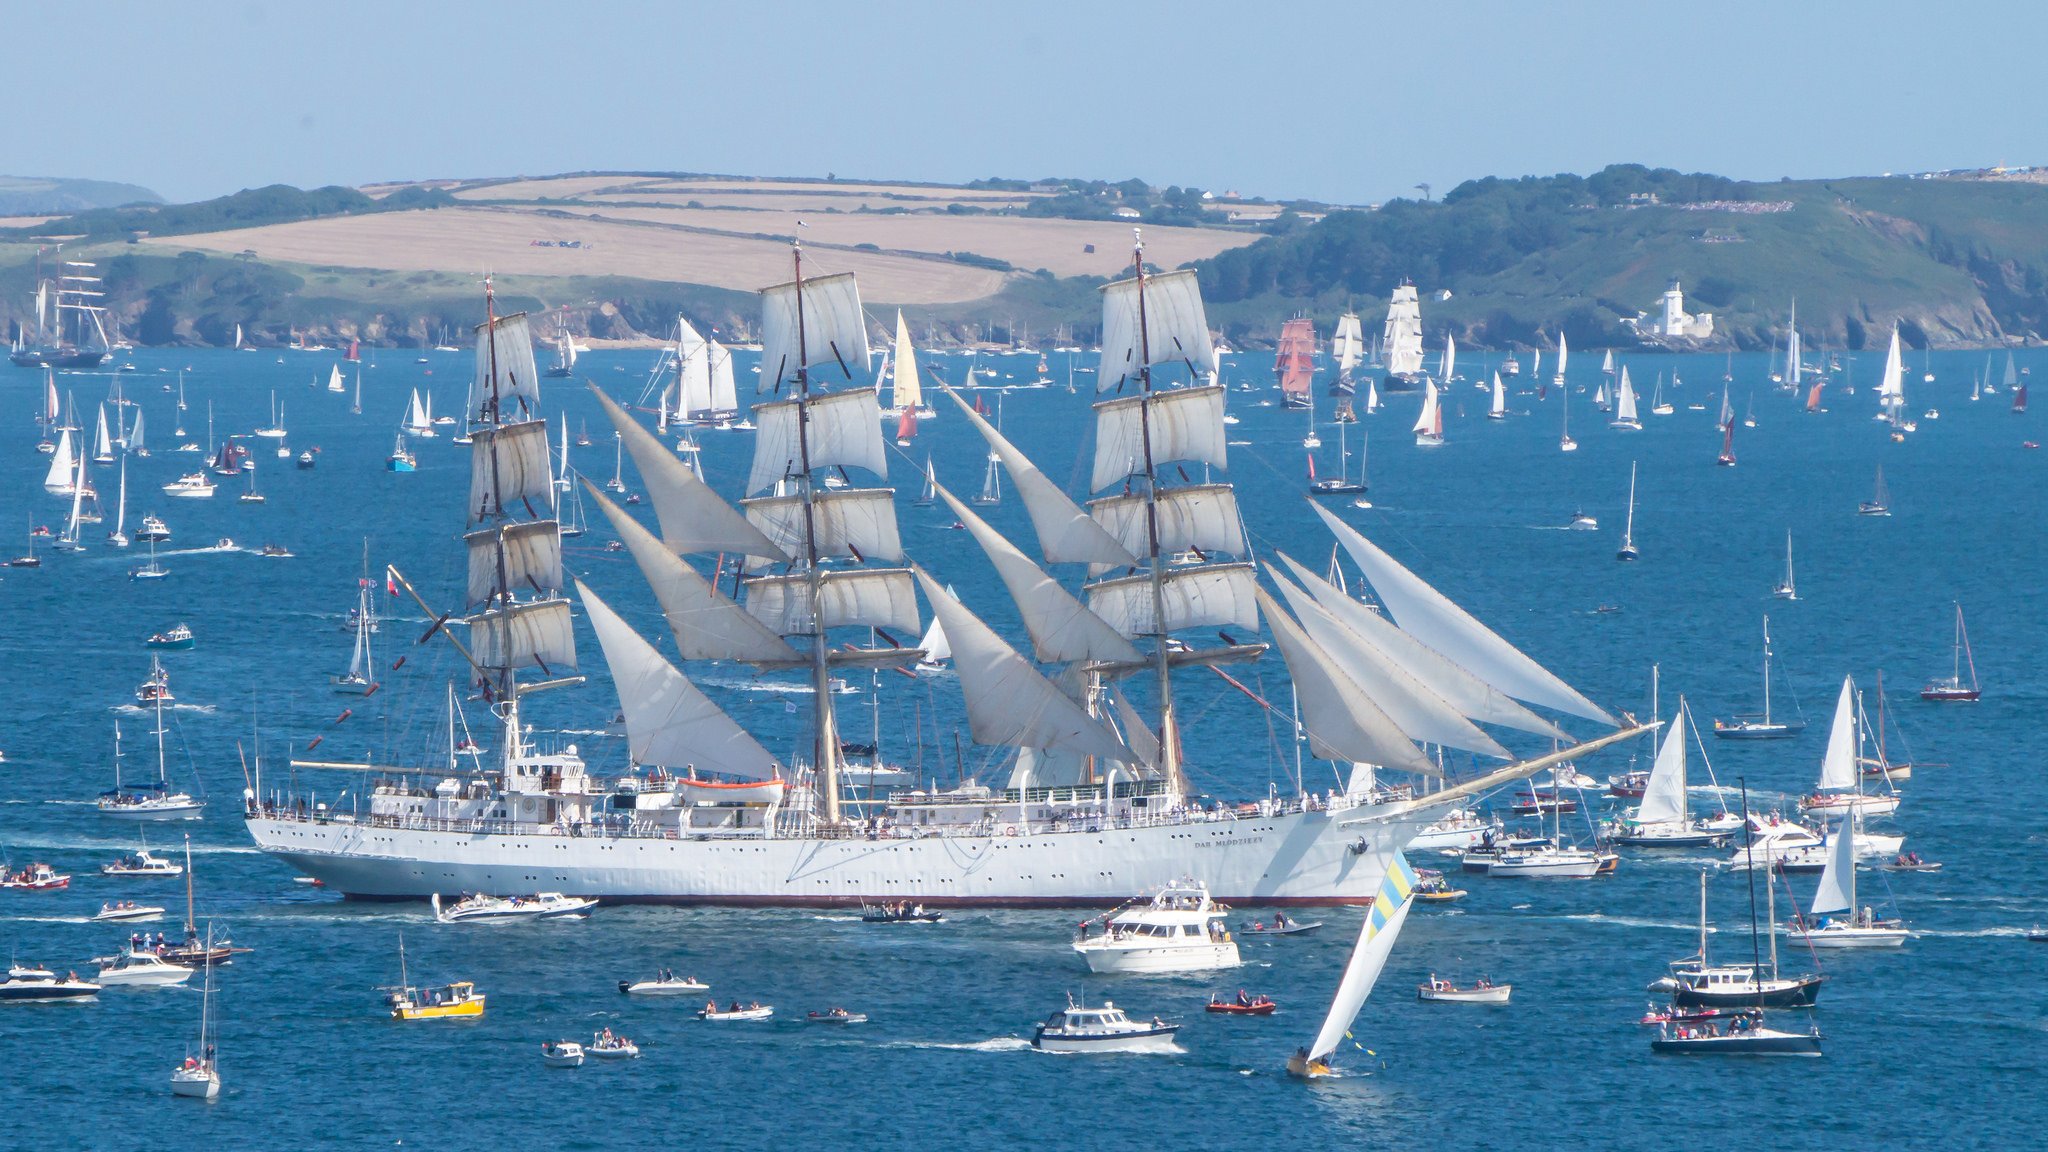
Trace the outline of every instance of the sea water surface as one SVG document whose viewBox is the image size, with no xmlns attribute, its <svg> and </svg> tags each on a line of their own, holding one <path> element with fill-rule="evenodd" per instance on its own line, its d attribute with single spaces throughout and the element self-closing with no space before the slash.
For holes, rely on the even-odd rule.
<svg viewBox="0 0 2048 1152">
<path fill-rule="evenodd" d="M 1851 674 L 1872 700 L 1882 670 L 1899 743 L 1919 766 L 1894 827 L 1940 874 L 1860 877 L 1866 902 L 1895 901 L 1918 935 L 1899 953 L 1825 957 L 1824 1059 L 1758 1062 L 1653 1058 L 1640 1026 L 1648 982 L 1696 943 L 1697 875 L 1726 853 L 1628 854 L 1617 876 L 1588 883 L 1464 880 L 1465 902 L 1415 910 L 1343 1058 L 1347 1078 L 1307 1087 L 1282 1075 L 1284 1057 L 1313 1034 L 1360 918 L 1329 909 L 1319 934 L 1244 942 L 1245 967 L 1210 979 L 1090 976 L 1066 944 L 1083 911 L 954 912 L 939 926 L 864 926 L 852 911 L 605 908 L 586 921 L 494 928 L 435 925 L 423 905 L 347 903 L 254 851 L 237 818 L 246 771 L 346 808 L 357 801 L 354 775 L 286 767 L 291 756 L 418 765 L 445 753 L 444 691 L 457 666 L 416 605 L 384 596 L 383 564 L 398 565 L 439 611 L 457 594 L 467 454 L 447 437 L 415 442 L 419 473 L 384 470 L 410 389 L 458 411 L 470 356 L 381 351 L 361 366 L 363 414 L 320 386 L 338 354 L 139 350 L 120 384 L 144 411 L 150 457 L 128 460 L 128 532 L 150 511 L 170 521 L 163 582 L 130 581 L 146 550 L 108 547 L 119 468 L 93 470 L 108 513 L 85 554 L 0 572 L 0 845 L 14 866 L 45 860 L 76 877 L 68 892 L 0 892 L 0 945 L 13 958 L 86 973 L 129 929 L 86 921 L 104 900 L 145 899 L 184 912 L 178 883 L 102 879 L 98 866 L 136 845 L 139 829 L 98 816 L 90 800 L 112 784 L 116 724 L 130 777 L 155 770 L 154 718 L 133 705 L 151 632 L 188 622 L 198 647 L 164 656 L 177 698 L 165 741 L 172 782 L 208 795 L 204 820 L 146 828 L 153 850 L 193 854 L 197 915 L 255 950 L 217 974 L 222 1098 L 210 1104 L 170 1098 L 165 1080 L 197 1031 L 197 989 L 109 989 L 92 1004 L 0 1007 L 0 1098 L 21 1103 L 0 1146 L 31 1148 L 399 1146 L 425 1148 L 1064 1146 L 1641 1147 L 1702 1142 L 1871 1148 L 2031 1146 L 2042 1127 L 2043 948 L 2023 934 L 2048 916 L 2043 857 L 2041 532 L 2044 416 L 2012 414 L 2007 393 L 1968 399 L 1983 353 L 1917 355 L 1907 392 L 1920 429 L 1896 444 L 1872 418 L 1879 356 L 1863 353 L 1817 415 L 1770 385 L 1765 357 L 1630 356 L 1645 428 L 1617 432 L 1591 406 L 1598 359 L 1574 358 L 1570 422 L 1580 450 L 1560 453 L 1560 391 L 1515 381 L 1510 420 L 1483 420 L 1485 356 L 1447 393 L 1444 447 L 1413 446 L 1414 396 L 1392 397 L 1349 438 L 1369 463 L 1371 509 L 1333 500 L 1341 516 L 1597 702 L 1648 715 L 1650 667 L 1660 665 L 1664 716 L 1683 694 L 1702 724 L 1760 704 L 1761 620 L 1769 612 L 1778 661 L 1774 703 L 1813 722 L 1801 739 L 1745 746 L 1707 740 L 1718 796 L 1774 808 L 1813 784 L 1836 687 Z M 1231 469 L 1256 549 L 1325 568 L 1333 543 L 1303 502 L 1305 415 L 1274 408 L 1265 354 L 1231 358 Z M 985 450 L 944 400 L 893 472 L 908 550 L 998 628 L 1019 635 L 989 566 L 942 510 L 907 503 L 924 458 L 963 496 L 981 489 Z M 1288 730 L 1219 678 L 1188 671 L 1179 680 L 1195 785 L 1221 799 L 1295 788 Z M 965 774 L 992 778 L 1001 757 L 968 744 L 955 680 L 944 674 L 841 697 L 842 724 L 944 785 Z M 1002 427 L 1056 479 L 1077 492 L 1088 474 L 1092 377 L 1052 354 L 1051 387 L 1002 395 Z M 34 424 L 42 374 L 7 368 L 0 386 L 0 553 L 18 554 L 31 523 L 60 528 L 68 503 L 45 494 Z M 1071 995 L 1184 1021 L 1179 1055 L 1075 1058 L 1029 1051 L 1030 1028 Z M 318 467 L 302 472 L 253 439 L 265 501 L 167 499 L 159 488 L 205 459 L 173 448 L 267 424 L 274 391 L 293 452 L 318 447 Z M 544 745 L 575 743 L 601 774 L 625 767 L 623 740 L 602 733 L 616 706 L 593 636 L 582 632 L 584 688 L 541 696 L 530 711 Z M 690 671 L 777 752 L 802 741 L 796 683 L 719 666 Z M 590 533 L 568 544 L 569 566 L 671 651 L 646 587 L 587 500 Z M 490 1001 L 481 1021 L 399 1025 L 385 1019 L 376 987 L 397 980 L 400 934 L 415 982 L 473 979 Z M 775 1004 L 773 1023 L 700 1024 L 690 1003 L 628 1000 L 615 984 L 665 965 L 709 982 L 715 997 Z M 366 544 L 384 626 L 374 648 L 384 688 L 365 700 L 331 694 L 351 646 L 340 620 L 357 595 Z M 570 463 L 597 483 L 614 476 L 613 439 L 581 381 L 548 381 L 544 411 L 590 436 Z M 1949 667 L 1953 600 L 1966 606 L 1985 698 L 1978 705 L 1924 705 L 1914 690 Z M 639 1061 L 549 1071 L 538 1045 L 611 1026 L 642 1045 Z M 1710 888 L 1718 956 L 1751 951 L 1743 877 L 1716 871 Z M 1509 1007 L 1419 1004 L 1411 990 L 1431 973 L 1515 984 Z M 639 396 L 652 351 L 588 354 L 578 372 L 625 401 Z M 706 477 L 736 499 L 752 442 L 745 432 L 701 432 Z M 1262 1021 L 1206 1017 L 1203 1001 L 1241 988 L 1274 996 L 1283 1009 Z M 113 373 L 58 374 L 87 430 Z M 1637 564 L 1615 562 L 1631 463 L 1638 464 Z M 1735 468 L 1714 465 L 1723 371 L 1738 419 Z M 1274 657 L 1233 674 L 1285 708 L 1285 670 Z M 1648 745 L 1607 751 L 1580 766 L 1598 778 L 1647 760 Z M 1006 385 L 1035 378 L 1036 356 L 982 357 Z M 837 1005 L 870 1014 L 869 1024 L 828 1030 L 801 1017 Z M 1009 496 L 988 516 L 1028 549 L 1029 523 Z M 1771 600 L 1792 532 L 1800 599 Z M 1881 463 L 1895 514 L 1858 517 Z M 1335 471 L 1337 432 L 1324 422 L 1318 472 Z M 1562 530 L 1578 509 L 1599 517 L 1599 532 Z M 1659 373 L 1674 414 L 1648 413 Z M 1308 764 L 1309 787 L 1332 786 L 1330 765 Z M 967 359 L 930 357 L 956 380 Z"/>
</svg>

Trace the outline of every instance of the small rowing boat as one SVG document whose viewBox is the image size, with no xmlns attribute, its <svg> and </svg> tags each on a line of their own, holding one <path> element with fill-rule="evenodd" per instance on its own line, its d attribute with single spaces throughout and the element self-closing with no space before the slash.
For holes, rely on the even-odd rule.
<svg viewBox="0 0 2048 1152">
<path fill-rule="evenodd" d="M 725 1009 L 719 1009 L 715 1002 L 709 1002 L 697 1014 L 699 1019 L 709 1021 L 754 1021 L 771 1019 L 774 1013 L 772 1006 L 762 1005 L 757 1001 L 743 1007 L 736 1000 Z"/>
<path fill-rule="evenodd" d="M 1225 1000 L 1213 994 L 1205 1009 L 1209 1013 L 1248 1016 L 1270 1016 L 1277 1010 L 1277 1003 L 1265 995 L 1249 996 L 1241 989 L 1234 1000 Z"/>
<path fill-rule="evenodd" d="M 1444 1002 L 1492 1004 L 1504 1004 L 1509 1002 L 1512 990 L 1512 984 L 1495 985 L 1482 976 L 1472 987 L 1460 987 L 1453 982 L 1440 979 L 1432 973 L 1428 981 L 1417 988 L 1418 1000 Z"/>
</svg>

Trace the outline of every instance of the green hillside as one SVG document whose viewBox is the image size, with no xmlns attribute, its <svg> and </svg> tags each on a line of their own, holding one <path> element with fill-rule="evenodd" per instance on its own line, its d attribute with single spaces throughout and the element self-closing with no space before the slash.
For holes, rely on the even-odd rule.
<svg viewBox="0 0 2048 1152">
<path fill-rule="evenodd" d="M 1552 343 L 1560 328 L 1575 342 L 1596 346 L 1627 337 L 1619 320 L 1652 308 L 1670 280 L 1682 281 L 1690 310 L 1715 313 L 1717 346 L 1767 347 L 1794 298 L 1806 337 L 1855 348 L 1883 337 L 1895 319 L 1913 345 L 1991 343 L 2048 332 L 2048 186 L 2012 180 L 1883 178 L 1757 183 L 1620 165 L 1592 175 L 1468 182 L 1436 202 L 1397 200 L 1374 212 L 1337 211 L 1313 226 L 1224 254 L 1198 265 L 1216 322 L 1235 335 L 1259 337 L 1299 310 L 1322 318 L 1353 305 L 1369 318 L 1383 312 L 1385 295 L 1405 277 L 1425 292 L 1424 318 L 1432 334 L 1447 327 L 1478 344 Z"/>
<path fill-rule="evenodd" d="M 150 190 L 136 185 L 94 180 L 50 177 L 0 176 L 0 216 L 22 216 L 66 213 L 138 203 L 160 203 L 162 198 Z"/>
</svg>

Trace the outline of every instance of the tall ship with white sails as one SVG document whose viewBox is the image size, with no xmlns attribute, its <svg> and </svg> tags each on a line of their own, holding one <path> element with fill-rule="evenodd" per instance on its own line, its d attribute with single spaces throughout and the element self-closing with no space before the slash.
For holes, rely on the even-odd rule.
<svg viewBox="0 0 2048 1152">
<path fill-rule="evenodd" d="M 887 899 L 970 906 L 1106 904 L 1187 876 L 1227 902 L 1370 903 L 1401 846 L 1450 804 L 1649 729 L 1613 719 L 1327 512 L 1318 511 L 1380 596 L 1383 616 L 1291 561 L 1292 581 L 1268 566 L 1287 606 L 1260 588 L 1232 486 L 1207 479 L 1226 468 L 1223 387 L 1208 383 L 1215 357 L 1193 271 L 1147 273 L 1137 246 L 1131 278 L 1105 286 L 1095 463 L 1083 508 L 983 419 L 953 398 L 1009 472 L 1040 546 L 1034 558 L 934 484 L 991 563 L 1030 639 L 1021 652 L 903 551 L 857 286 L 849 273 L 806 279 L 799 247 L 792 282 L 765 290 L 756 454 L 737 511 L 610 398 L 598 395 L 640 470 L 658 523 L 653 531 L 590 487 L 657 599 L 681 668 L 589 586 L 575 589 L 617 687 L 633 769 L 621 780 L 596 780 L 572 745 L 550 752 L 531 743 L 519 715 L 525 696 L 581 681 L 525 317 L 490 318 L 482 334 L 468 415 L 478 424 L 465 538 L 470 562 L 460 650 L 499 724 L 497 756 L 470 771 L 295 761 L 296 773 L 345 767 L 382 773 L 361 805 L 320 807 L 256 783 L 244 799 L 257 846 L 352 898 L 425 898 L 434 891 L 552 891 L 630 901 L 742 905 L 850 905 Z M 1186 638 L 1231 629 L 1257 635 L 1263 615 L 1292 674 L 1310 750 L 1349 769 L 1348 787 L 1236 805 L 1213 804 L 1190 788 L 1173 682 L 1185 669 L 1259 659 L 1267 645 L 1230 639 L 1204 647 Z M 975 743 L 1015 751 L 1002 784 L 886 791 L 846 755 L 832 683 L 853 670 L 911 667 L 920 657 L 919 590 L 944 631 Z M 725 713 L 683 669 L 711 660 L 804 674 L 811 689 L 801 731 L 750 732 Z M 1437 776 L 1424 744 L 1472 752 L 1501 766 L 1454 787 L 1385 788 L 1380 770 Z M 1600 723 L 1597 738 L 1518 762 L 1480 724 L 1531 733 L 1549 751 L 1572 739 L 1520 701 Z M 719 554 L 747 557 L 735 597 L 697 567 Z M 1052 573 L 1060 567 L 1087 573 L 1077 594 Z"/>
<path fill-rule="evenodd" d="M 1346 397 L 1355 395 L 1357 389 L 1352 373 L 1365 360 L 1365 347 L 1360 321 L 1356 313 L 1346 311 L 1339 319 L 1332 338 L 1331 353 L 1338 372 L 1330 385 L 1330 393 L 1335 396 Z"/>
<path fill-rule="evenodd" d="M 1382 356 L 1386 371 L 1385 387 L 1389 391 L 1413 390 L 1422 386 L 1427 378 L 1423 368 L 1423 337 L 1418 292 L 1412 284 L 1404 282 L 1393 291 L 1382 335 Z"/>
<path fill-rule="evenodd" d="M 98 367 L 112 350 L 104 325 L 105 309 L 98 303 L 106 296 L 94 262 L 64 260 L 60 250 L 54 275 L 38 275 L 32 333 L 26 322 L 19 326 L 10 353 L 11 363 L 21 367 L 74 369 Z"/>
</svg>

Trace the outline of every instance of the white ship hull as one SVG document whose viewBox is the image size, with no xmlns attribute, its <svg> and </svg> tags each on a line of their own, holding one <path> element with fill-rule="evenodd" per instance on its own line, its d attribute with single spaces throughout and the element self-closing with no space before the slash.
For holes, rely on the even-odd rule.
<svg viewBox="0 0 2048 1152">
<path fill-rule="evenodd" d="M 1235 968 L 1242 962 L 1235 942 L 1154 945 L 1134 943 L 1105 943 L 1098 939 L 1074 945 L 1093 973 L 1131 974 L 1160 974 L 1210 971 Z"/>
<path fill-rule="evenodd" d="M 1219 901 L 1273 905 L 1370 904 L 1392 855 L 1434 816 L 1413 809 L 1373 819 L 1371 807 L 1082 831 L 1038 832 L 1023 828 L 1020 835 L 864 839 L 615 837 L 449 831 L 261 815 L 246 820 L 257 846 L 351 898 L 424 900 L 437 891 L 518 891 L 539 888 L 614 901 L 745 906 L 856 906 L 865 901 L 909 900 L 940 906 L 1111 906 L 1185 876 L 1204 882 Z"/>
</svg>

